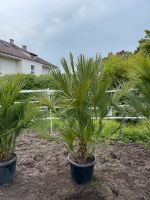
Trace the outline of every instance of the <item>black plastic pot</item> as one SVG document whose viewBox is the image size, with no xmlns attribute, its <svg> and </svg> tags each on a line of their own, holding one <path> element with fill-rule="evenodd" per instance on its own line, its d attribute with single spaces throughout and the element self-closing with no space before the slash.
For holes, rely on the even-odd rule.
<svg viewBox="0 0 150 200">
<path fill-rule="evenodd" d="M 10 160 L 2 162 L 0 162 L 0 184 L 1 186 L 4 185 L 8 184 L 12 182 L 15 176 L 16 168 L 16 163 L 17 157 L 15 153 L 13 157 L 11 160 Z"/>
<path fill-rule="evenodd" d="M 93 159 L 93 161 L 91 163 L 87 164 L 78 164 L 74 162 L 70 159 L 70 154 L 68 157 L 68 160 L 70 164 L 70 168 L 72 179 L 78 184 L 85 184 L 89 182 L 92 178 L 93 172 L 95 161 L 96 160 L 94 156 Z"/>
</svg>

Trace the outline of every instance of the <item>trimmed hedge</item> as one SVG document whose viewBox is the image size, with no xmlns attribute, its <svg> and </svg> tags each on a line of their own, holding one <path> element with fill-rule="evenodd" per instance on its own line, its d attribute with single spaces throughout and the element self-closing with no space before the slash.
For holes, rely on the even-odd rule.
<svg viewBox="0 0 150 200">
<path fill-rule="evenodd" d="M 11 82 L 11 78 L 15 76 L 19 76 L 20 78 L 20 80 L 23 86 L 23 89 L 27 90 L 34 89 L 45 89 L 47 88 L 54 89 L 56 88 L 55 84 L 56 85 L 53 79 L 51 74 L 37 76 L 32 74 L 17 74 L 15 75 L 5 75 L 0 77 L 0 81 L 4 81 L 2 80 L 9 79 Z"/>
</svg>

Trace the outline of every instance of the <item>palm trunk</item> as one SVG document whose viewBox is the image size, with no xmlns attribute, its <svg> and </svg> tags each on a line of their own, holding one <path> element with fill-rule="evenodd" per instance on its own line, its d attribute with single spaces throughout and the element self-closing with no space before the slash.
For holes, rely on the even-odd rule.
<svg viewBox="0 0 150 200">
<path fill-rule="evenodd" d="M 79 143 L 77 154 L 76 160 L 81 164 L 82 164 L 86 163 L 87 159 L 87 145 L 84 139 L 82 138 Z"/>
</svg>

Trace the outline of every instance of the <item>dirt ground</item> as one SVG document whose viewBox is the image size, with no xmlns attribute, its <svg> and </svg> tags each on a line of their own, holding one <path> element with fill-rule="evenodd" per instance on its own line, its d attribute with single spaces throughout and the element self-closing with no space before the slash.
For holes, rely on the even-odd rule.
<svg viewBox="0 0 150 200">
<path fill-rule="evenodd" d="M 16 176 L 14 183 L 0 188 L 0 200 L 150 200 L 150 149 L 145 149 L 140 146 L 133 144 L 117 144 L 110 146 L 102 144 L 98 146 L 96 156 L 96 162 L 93 180 L 89 184 L 82 186 L 77 185 L 72 182 L 67 161 L 67 151 L 64 145 L 53 142 L 48 142 L 39 138 L 35 134 L 30 131 L 25 132 L 19 139 L 16 152 L 18 156 L 18 160 Z"/>
</svg>

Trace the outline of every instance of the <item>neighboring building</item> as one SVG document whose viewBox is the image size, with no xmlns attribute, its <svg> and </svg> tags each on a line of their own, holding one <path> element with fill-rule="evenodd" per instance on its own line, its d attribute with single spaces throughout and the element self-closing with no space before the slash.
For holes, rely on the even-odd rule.
<svg viewBox="0 0 150 200">
<path fill-rule="evenodd" d="M 14 44 L 14 40 L 10 38 L 10 42 L 5 42 L 7 41 L 0 40 L 0 74 L 2 75 L 9 74 L 13 74 L 20 73 L 40 75 L 41 74 L 46 74 L 50 73 L 51 69 L 57 67 L 50 63 L 40 58 L 35 54 L 29 51 L 28 51 L 26 46 L 22 46 L 22 48 L 19 47 Z"/>
</svg>

